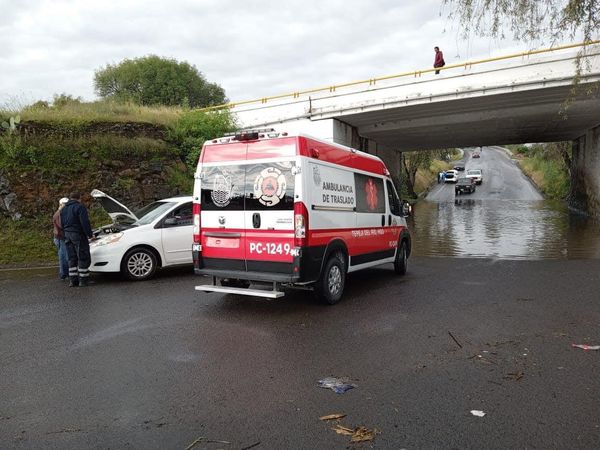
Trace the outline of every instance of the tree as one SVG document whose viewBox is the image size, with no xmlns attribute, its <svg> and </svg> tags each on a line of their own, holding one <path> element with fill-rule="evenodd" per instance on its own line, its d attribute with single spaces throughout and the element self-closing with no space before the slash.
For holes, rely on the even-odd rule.
<svg viewBox="0 0 600 450">
<path fill-rule="evenodd" d="M 405 182 L 401 188 L 401 190 L 406 192 L 410 197 L 414 198 L 418 197 L 415 191 L 416 177 L 418 169 L 428 169 L 434 159 L 442 159 L 447 154 L 447 150 L 432 150 L 430 151 L 422 151 L 402 152 L 402 165 L 404 170 Z"/>
<path fill-rule="evenodd" d="M 144 57 L 132 59 L 126 59 L 115 65 L 108 64 L 95 72 L 94 83 L 96 93 L 103 98 L 114 98 L 118 100 L 131 101 L 137 104 L 145 105 L 188 106 L 194 108 L 222 104 L 227 101 L 223 88 L 215 83 L 208 82 L 202 73 L 194 66 L 186 62 L 179 62 L 173 59 L 162 58 L 155 55 L 149 55 Z"/>
<path fill-rule="evenodd" d="M 197 110 L 187 111 L 183 113 L 171 131 L 170 138 L 177 143 L 182 150 L 185 160 L 188 165 L 192 170 L 196 167 L 202 146 L 206 140 L 221 136 L 234 131 L 238 128 L 234 118 L 228 109 L 206 112 Z"/>
<path fill-rule="evenodd" d="M 553 43 L 565 38 L 573 39 L 581 34 L 584 41 L 590 41 L 600 36 L 600 0 L 443 0 L 443 5 L 454 6 L 454 10 L 448 16 L 458 20 L 465 35 L 472 33 L 485 37 L 504 38 L 506 27 L 513 33 L 513 38 L 523 41 L 532 41 L 547 38 Z"/>
</svg>

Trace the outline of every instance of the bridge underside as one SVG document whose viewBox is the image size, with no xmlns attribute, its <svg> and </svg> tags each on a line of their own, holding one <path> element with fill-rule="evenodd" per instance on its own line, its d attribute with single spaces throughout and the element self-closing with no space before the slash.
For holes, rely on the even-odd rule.
<svg viewBox="0 0 600 450">
<path fill-rule="evenodd" d="M 416 105 L 393 107 L 389 104 L 383 109 L 363 110 L 354 114 L 346 113 L 340 117 L 330 116 L 356 129 L 359 135 L 374 141 L 381 147 L 398 150 L 424 150 L 428 149 L 535 142 L 547 142 L 573 140 L 585 134 L 587 130 L 600 124 L 600 98 L 597 85 L 595 95 L 589 93 L 589 85 L 581 87 L 576 96 L 570 93 L 572 86 L 562 86 L 494 95 L 487 95 L 441 102 L 424 103 Z"/>
</svg>

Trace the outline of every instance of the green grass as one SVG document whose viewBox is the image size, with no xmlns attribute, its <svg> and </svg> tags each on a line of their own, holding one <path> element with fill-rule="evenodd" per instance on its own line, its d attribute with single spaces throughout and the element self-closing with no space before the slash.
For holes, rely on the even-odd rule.
<svg viewBox="0 0 600 450">
<path fill-rule="evenodd" d="M 0 235 L 0 265 L 11 266 L 33 266 L 38 264 L 57 263 L 57 252 L 53 242 L 52 216 L 39 216 L 34 218 L 23 218 L 19 220 L 14 220 L 4 217 L 0 217 L 0 226 L 3 231 Z M 98 205 L 89 209 L 90 222 L 94 228 L 111 223 L 110 217 Z"/>
<path fill-rule="evenodd" d="M 65 103 L 59 107 L 45 106 L 5 107 L 0 110 L 0 116 L 5 118 L 19 114 L 22 122 L 27 121 L 62 123 L 122 122 L 126 123 L 137 122 L 143 122 L 162 125 L 169 127 L 174 126 L 185 111 L 184 108 L 160 106 L 149 107 L 136 105 L 132 103 L 126 103 L 111 101 L 81 102 L 74 101 Z"/>
<path fill-rule="evenodd" d="M 51 217 L 46 220 L 40 218 L 36 219 L 23 219 L 15 221 L 9 218 L 0 217 L 0 226 L 3 230 L 0 234 L 0 265 L 18 265 L 26 263 L 33 265 L 37 263 L 46 263 L 57 259 L 55 247 L 52 240 L 52 228 Z"/>
<path fill-rule="evenodd" d="M 568 194 L 570 186 L 570 182 L 568 172 L 561 161 L 543 158 L 540 154 L 532 157 L 525 157 L 519 162 L 522 169 L 535 183 L 547 198 L 554 199 L 564 199 Z"/>
</svg>

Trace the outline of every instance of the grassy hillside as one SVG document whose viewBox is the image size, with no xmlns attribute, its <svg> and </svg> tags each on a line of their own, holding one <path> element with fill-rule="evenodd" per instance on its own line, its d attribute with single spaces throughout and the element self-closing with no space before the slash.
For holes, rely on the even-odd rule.
<svg viewBox="0 0 600 450">
<path fill-rule="evenodd" d="M 569 170 L 565 161 L 565 157 L 570 158 L 570 143 L 555 143 L 537 144 L 529 146 L 509 146 L 518 160 L 521 168 L 534 182 L 547 198 L 561 200 L 566 198 L 569 192 L 570 184 Z"/>
<path fill-rule="evenodd" d="M 91 190 L 100 189 L 130 206 L 136 208 L 160 198 L 191 193 L 193 169 L 204 141 L 234 130 L 235 124 L 228 112 L 206 113 L 180 108 L 153 108 L 110 102 L 81 103 L 70 99 L 54 106 L 39 104 L 33 107 L 0 110 L 0 121 L 10 122 L 11 116 L 15 125 L 12 129 L 0 128 L 0 225 L 4 231 L 0 236 L 0 264 L 53 261 L 51 216 L 56 208 L 58 199 L 75 190 L 84 193 L 83 202 L 92 207 Z M 93 225 L 101 225 L 108 220 L 92 208 Z"/>
</svg>

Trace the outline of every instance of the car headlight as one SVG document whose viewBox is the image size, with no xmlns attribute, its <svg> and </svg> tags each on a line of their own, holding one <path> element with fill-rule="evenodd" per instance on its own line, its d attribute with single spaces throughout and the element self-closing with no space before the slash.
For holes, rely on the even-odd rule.
<svg viewBox="0 0 600 450">
<path fill-rule="evenodd" d="M 123 232 L 118 232 L 120 233 L 116 233 L 108 235 L 97 240 L 92 242 L 91 245 L 96 246 L 102 246 L 115 243 L 119 241 L 124 234 Z"/>
</svg>

